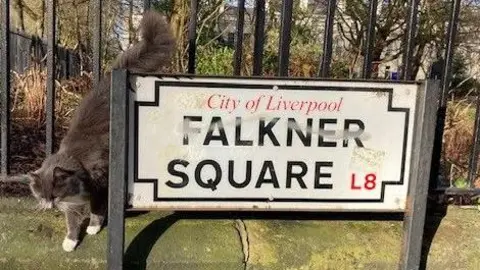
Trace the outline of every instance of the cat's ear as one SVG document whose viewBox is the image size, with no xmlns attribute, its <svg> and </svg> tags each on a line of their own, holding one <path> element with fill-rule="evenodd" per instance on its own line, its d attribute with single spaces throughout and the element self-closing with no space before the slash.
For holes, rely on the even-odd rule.
<svg viewBox="0 0 480 270">
<path fill-rule="evenodd" d="M 53 177 L 54 181 L 63 180 L 71 176 L 76 172 L 68 170 L 67 170 L 60 167 L 55 167 L 53 171 Z"/>
</svg>

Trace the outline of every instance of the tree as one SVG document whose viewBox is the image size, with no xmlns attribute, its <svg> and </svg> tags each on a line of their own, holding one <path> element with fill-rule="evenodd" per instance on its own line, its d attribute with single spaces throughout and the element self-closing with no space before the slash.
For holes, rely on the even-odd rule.
<svg viewBox="0 0 480 270">
<path fill-rule="evenodd" d="M 375 25 L 375 39 L 373 49 L 372 62 L 385 62 L 397 59 L 402 55 L 405 45 L 407 9 L 410 1 L 404 0 L 390 0 L 379 3 L 377 18 Z M 421 0 L 419 8 L 418 30 L 415 34 L 414 39 L 415 44 L 412 57 L 412 79 L 414 79 L 420 68 L 424 60 L 425 54 L 431 54 L 427 50 L 439 51 L 439 48 L 444 48 L 445 24 L 448 20 L 448 15 L 449 7 L 446 2 L 439 0 Z M 369 6 L 368 1 L 358 0 L 346 0 L 343 8 L 339 8 L 337 27 L 346 45 L 345 49 L 353 55 L 352 59 L 352 69 L 357 63 L 358 56 L 364 56 L 363 46 L 369 18 L 368 12 Z"/>
</svg>

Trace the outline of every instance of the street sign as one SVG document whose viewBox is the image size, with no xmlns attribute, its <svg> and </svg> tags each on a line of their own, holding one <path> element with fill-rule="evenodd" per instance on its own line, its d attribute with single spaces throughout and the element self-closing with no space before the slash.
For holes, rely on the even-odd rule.
<svg viewBox="0 0 480 270">
<path fill-rule="evenodd" d="M 274 210 L 343 211 L 405 211 L 406 207 L 412 157 L 413 134 L 418 93 L 423 89 L 420 84 L 410 83 L 319 80 L 222 78 L 202 77 L 179 77 L 131 76 L 132 89 L 130 116 L 130 175 L 128 184 L 129 204 L 132 209 L 211 210 L 255 210 L 270 209 Z"/>
<path fill-rule="evenodd" d="M 121 69 L 112 71 L 110 106 L 110 149 L 109 153 L 108 254 L 109 269 L 122 269 L 124 264 L 125 210 L 193 210 L 294 211 L 403 212 L 404 228 L 400 269 L 417 269 L 420 260 L 433 146 L 440 88 L 438 79 L 421 82 L 306 80 L 279 78 L 216 77 L 131 74 Z"/>
</svg>

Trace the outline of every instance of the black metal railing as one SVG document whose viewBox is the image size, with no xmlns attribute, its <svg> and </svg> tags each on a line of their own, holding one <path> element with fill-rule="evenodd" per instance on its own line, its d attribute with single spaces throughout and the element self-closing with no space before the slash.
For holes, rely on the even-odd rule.
<svg viewBox="0 0 480 270">
<path fill-rule="evenodd" d="M 1 0 L 0 42 L 0 88 L 1 116 L 0 120 L 1 132 L 1 150 L 0 161 L 1 173 L 6 176 L 9 172 L 10 162 L 9 142 L 11 137 L 10 122 L 10 69 L 10 4 L 10 0 Z M 47 0 L 46 4 L 47 40 L 48 45 L 47 60 L 47 68 L 48 74 L 46 98 L 46 138 L 45 151 L 48 156 L 54 151 L 55 103 L 55 68 L 57 64 L 55 59 L 57 39 L 56 27 L 57 21 L 56 10 L 57 0 Z M 446 104 L 446 94 L 450 84 L 452 69 L 452 62 L 459 18 L 461 0 L 452 0 L 447 30 L 445 34 L 447 42 L 442 66 L 443 72 L 440 77 L 442 90 L 438 115 L 437 133 L 434 153 L 433 176 L 438 170 L 441 150 Z M 278 55 L 278 76 L 289 76 L 290 47 L 292 39 L 291 35 L 294 5 L 294 0 L 283 0 L 281 4 Z M 404 37 L 400 79 L 405 80 L 412 78 L 412 57 L 416 44 L 415 35 L 419 18 L 419 0 L 409 0 L 407 7 L 406 31 Z M 326 78 L 331 77 L 332 59 L 334 40 L 334 19 L 338 6 L 337 0 L 327 0 L 324 24 L 323 49 L 322 54 L 317 56 L 319 65 L 318 77 Z M 261 76 L 263 72 L 263 59 L 265 47 L 266 5 L 266 0 L 256 0 L 253 13 L 254 17 L 252 75 Z M 94 85 L 98 82 L 102 72 L 102 12 L 103 8 L 101 0 L 91 0 L 92 36 L 93 73 Z M 368 4 L 368 15 L 362 51 L 364 58 L 362 72 L 362 79 L 368 79 L 372 77 L 372 62 L 376 36 L 375 25 L 377 21 L 378 0 L 371 0 Z M 198 0 L 190 0 L 190 15 L 186 37 L 188 47 L 187 52 L 188 58 L 187 73 L 196 74 L 197 38 L 197 17 L 201 8 Z M 240 75 L 244 56 L 243 37 L 245 13 L 245 0 L 238 0 L 237 5 L 237 19 L 234 57 L 232 62 L 234 75 Z M 474 144 L 470 156 L 470 168 L 468 173 L 469 187 L 473 189 L 473 180 L 477 174 L 478 155 L 480 151 L 478 143 L 480 139 L 480 116 L 478 112 L 480 101 L 477 108 L 474 136 Z M 153 6 L 152 1 L 144 0 L 144 6 L 147 10 Z"/>
</svg>

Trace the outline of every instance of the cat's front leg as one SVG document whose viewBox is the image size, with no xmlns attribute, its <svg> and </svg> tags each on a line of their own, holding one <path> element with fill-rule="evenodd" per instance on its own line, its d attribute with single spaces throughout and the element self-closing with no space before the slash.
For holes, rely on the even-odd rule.
<svg viewBox="0 0 480 270">
<path fill-rule="evenodd" d="M 74 250 L 78 244 L 80 232 L 81 232 L 81 227 L 84 216 L 81 214 L 82 209 L 75 207 L 70 207 L 65 210 L 66 223 L 67 227 L 67 233 L 62 244 L 64 251 L 70 252 Z"/>
<path fill-rule="evenodd" d="M 89 226 L 88 226 L 86 230 L 89 235 L 94 235 L 98 233 L 101 229 L 105 219 L 107 208 L 107 194 L 101 194 L 103 195 L 98 195 L 94 196 L 97 198 L 92 198 L 90 204 L 91 209 Z"/>
</svg>

